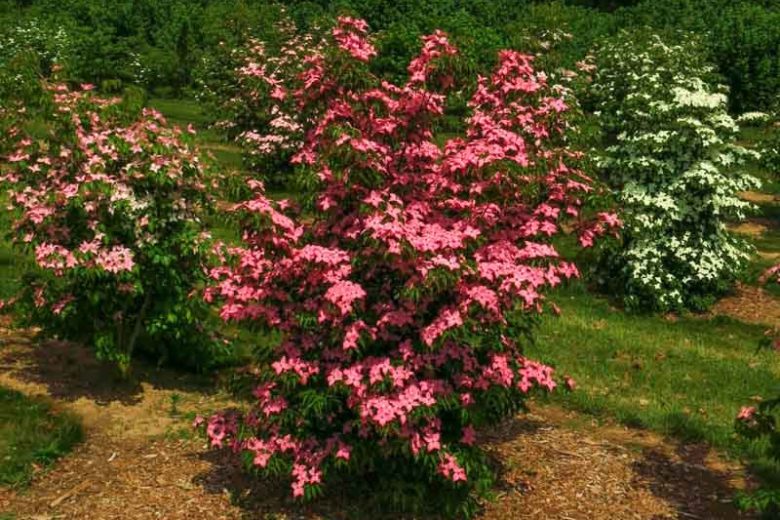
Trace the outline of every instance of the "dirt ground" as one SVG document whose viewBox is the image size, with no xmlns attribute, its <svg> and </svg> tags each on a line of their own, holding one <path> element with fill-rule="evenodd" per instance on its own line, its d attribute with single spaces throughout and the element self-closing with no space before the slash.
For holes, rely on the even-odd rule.
<svg viewBox="0 0 780 520">
<path fill-rule="evenodd" d="M 48 470 L 37 473 L 30 488 L 18 492 L 0 489 L 0 512 L 14 513 L 17 519 L 276 519 L 339 518 L 339 505 L 333 501 L 306 508 L 292 503 L 286 486 L 259 483 L 247 478 L 227 455 L 211 451 L 189 429 L 191 411 L 205 412 L 232 404 L 226 395 L 207 391 L 212 385 L 167 371 L 150 369 L 136 373 L 139 384 L 121 383 L 82 349 L 53 342 L 37 345 L 29 332 L 18 332 L 5 327 L 0 328 L 0 384 L 28 393 L 48 395 L 61 407 L 79 414 L 85 422 L 86 441 Z M 605 519 L 743 519 L 730 502 L 735 490 L 748 486 L 742 467 L 723 460 L 704 446 L 680 444 L 647 432 L 595 424 L 590 419 L 554 408 L 532 405 L 532 411 L 480 436 L 504 465 L 498 500 L 486 505 L 481 520 L 528 519 L 592 520 Z"/>
<path fill-rule="evenodd" d="M 780 330 L 780 301 L 762 288 L 743 284 L 738 284 L 732 294 L 723 298 L 711 309 L 709 314 L 723 315 L 730 316 L 745 322 L 765 325 Z M 730 227 L 732 231 L 756 239 L 760 238 L 769 231 L 776 231 L 779 223 L 774 219 L 762 218 L 748 218 L 738 225 Z M 758 204 L 776 204 L 780 199 L 777 195 L 758 192 L 744 192 L 740 194 L 742 199 Z M 780 252 L 757 250 L 756 254 L 763 259 L 780 262 Z"/>
<path fill-rule="evenodd" d="M 744 322 L 758 324 L 780 329 L 780 300 L 762 288 L 743 284 L 738 284 L 732 294 L 728 295 L 717 302 L 710 310 L 709 314 L 723 315 L 732 317 Z"/>
</svg>

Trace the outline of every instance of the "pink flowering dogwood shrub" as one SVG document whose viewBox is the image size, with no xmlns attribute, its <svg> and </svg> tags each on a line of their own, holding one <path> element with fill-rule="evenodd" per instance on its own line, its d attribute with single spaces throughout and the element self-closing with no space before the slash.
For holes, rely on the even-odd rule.
<svg viewBox="0 0 780 520">
<path fill-rule="evenodd" d="M 316 31 L 300 34 L 292 21 L 285 19 L 276 24 L 278 42 L 249 38 L 245 44 L 231 51 L 230 60 L 235 63 L 229 90 L 217 89 L 215 85 L 203 84 L 203 97 L 210 98 L 217 118 L 216 126 L 242 146 L 244 164 L 254 176 L 276 186 L 284 185 L 290 172 L 289 159 L 302 144 L 305 125 L 309 118 L 301 111 L 289 89 L 292 82 L 306 67 L 306 57 L 322 48 L 322 40 L 316 35 Z M 230 191 L 231 197 L 239 200 L 241 193 L 237 196 Z"/>
<path fill-rule="evenodd" d="M 158 349 L 182 349 L 199 345 L 204 350 L 208 335 L 199 329 L 198 313 L 207 310 L 200 297 L 189 294 L 203 284 L 206 272 L 204 262 L 208 249 L 198 215 L 208 202 L 203 183 L 204 170 L 195 151 L 179 128 L 169 128 L 161 114 L 146 109 L 140 118 L 127 125 L 119 122 L 128 118 L 119 107 L 119 100 L 102 99 L 91 94 L 89 85 L 74 92 L 61 83 L 51 86 L 52 107 L 46 137 L 38 139 L 21 136 L 15 148 L 5 159 L 9 167 L 1 180 L 8 189 L 9 208 L 14 217 L 12 233 L 15 245 L 31 253 L 37 268 L 26 275 L 23 292 L 16 299 L 19 314 L 48 333 L 94 345 L 99 356 L 127 368 L 136 344 L 141 341 Z"/>
<path fill-rule="evenodd" d="M 523 346 L 531 339 L 535 318 L 545 307 L 544 292 L 579 273 L 576 266 L 562 259 L 550 242 L 565 218 L 576 219 L 591 188 L 589 179 L 576 167 L 580 155 L 566 147 L 567 107 L 562 91 L 534 67 L 531 56 L 503 50 L 492 76 L 479 78 L 470 101 L 465 135 L 450 138 L 435 133 L 454 81 L 443 66 L 458 53 L 441 31 L 425 38 L 421 53 L 409 65 L 409 81 L 399 86 L 373 77 L 365 65 L 375 54 L 363 21 L 341 18 L 325 51 L 307 56 L 299 87 L 288 89 L 302 108 L 318 104 L 320 114 L 291 161 L 309 181 L 314 208 L 305 214 L 288 202 L 275 203 L 264 196 L 261 183 L 254 182 L 255 198 L 237 206 L 248 218 L 244 247 L 224 248 L 224 264 L 211 272 L 216 284 L 207 291 L 207 299 L 221 302 L 221 315 L 226 321 L 251 322 L 282 332 L 282 339 L 254 392 L 255 403 L 248 412 L 216 414 L 204 424 L 213 447 L 229 447 L 262 471 L 290 475 L 292 496 L 312 498 L 331 480 L 351 477 L 382 497 L 407 507 L 424 505 L 469 513 L 493 483 L 493 471 L 478 443 L 478 430 L 519 411 L 530 392 L 556 388 L 553 369 L 523 356 Z M 613 227 L 615 218 L 604 213 L 593 225 L 579 224 L 583 246 Z"/>
<path fill-rule="evenodd" d="M 244 106 L 252 106 L 251 125 L 237 136 L 244 151 L 244 161 L 247 167 L 258 176 L 276 185 L 284 183 L 284 170 L 288 170 L 289 159 L 302 143 L 304 121 L 301 113 L 297 110 L 287 86 L 290 80 L 303 70 L 305 56 L 315 43 L 312 34 L 300 36 L 291 29 L 282 33 L 290 35 L 278 50 L 274 51 L 262 41 L 250 40 L 248 47 L 248 54 L 242 66 L 236 70 L 240 91 L 239 102 Z"/>
</svg>

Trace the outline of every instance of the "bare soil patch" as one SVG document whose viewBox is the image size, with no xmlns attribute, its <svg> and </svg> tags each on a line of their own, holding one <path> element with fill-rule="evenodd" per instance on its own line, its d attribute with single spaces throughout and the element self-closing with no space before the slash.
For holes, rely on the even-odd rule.
<svg viewBox="0 0 780 520">
<path fill-rule="evenodd" d="M 723 298 L 714 305 L 710 312 L 712 314 L 729 316 L 745 322 L 766 325 L 773 328 L 780 328 L 780 300 L 762 288 L 743 284 L 737 284 L 734 293 Z"/>
<path fill-rule="evenodd" d="M 0 385 L 31 395 L 46 396 L 80 416 L 88 433 L 100 433 L 123 438 L 146 438 L 167 433 L 181 427 L 186 415 L 228 407 L 233 404 L 225 394 L 214 391 L 215 386 L 203 378 L 149 367 L 137 366 L 131 380 L 123 380 L 112 365 L 96 361 L 92 352 L 83 346 L 57 341 L 36 341 L 34 331 L 15 331 L 0 323 Z"/>
<path fill-rule="evenodd" d="M 780 201 L 780 197 L 774 194 L 762 192 L 752 191 L 740 192 L 738 196 L 742 199 L 755 204 L 771 204 Z"/>
<path fill-rule="evenodd" d="M 736 225 L 730 226 L 730 230 L 735 233 L 756 238 L 760 237 L 770 229 L 767 224 L 757 219 L 749 219 Z"/>
</svg>

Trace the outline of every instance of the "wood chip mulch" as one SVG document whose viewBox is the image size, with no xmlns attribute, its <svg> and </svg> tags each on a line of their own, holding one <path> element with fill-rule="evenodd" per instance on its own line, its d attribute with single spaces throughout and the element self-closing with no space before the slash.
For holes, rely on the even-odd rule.
<svg viewBox="0 0 780 520">
<path fill-rule="evenodd" d="M 545 407 L 504 425 L 483 438 L 505 466 L 497 501 L 488 504 L 480 520 L 515 519 L 669 519 L 680 518 L 729 520 L 749 517 L 738 512 L 731 503 L 735 490 L 745 486 L 742 470 L 736 465 L 726 465 L 704 447 L 675 445 L 647 433 L 595 426 L 573 428 L 560 418 L 566 413 Z M 132 439 L 113 438 L 97 434 L 90 437 L 78 450 L 38 477 L 30 488 L 22 492 L 0 491 L 0 511 L 14 512 L 18 519 L 84 518 L 89 519 L 228 519 L 251 518 L 283 519 L 312 518 L 339 518 L 337 503 L 325 507 L 334 513 L 325 515 L 294 506 L 278 487 L 264 496 L 261 487 L 251 485 L 222 454 L 208 452 L 200 440 Z M 247 494 L 256 493 L 247 501 Z"/>
<path fill-rule="evenodd" d="M 0 511 L 14 512 L 19 519 L 166 519 L 237 519 L 242 517 L 239 509 L 231 506 L 231 500 L 225 490 L 210 486 L 199 476 L 208 474 L 211 464 L 202 457 L 203 445 L 192 441 L 139 440 L 117 439 L 97 435 L 89 438 L 82 446 L 37 479 L 30 488 L 17 493 L 0 491 Z"/>
<path fill-rule="evenodd" d="M 292 503 L 286 484 L 261 484 L 242 473 L 228 455 L 207 450 L 202 439 L 189 435 L 183 411 L 208 411 L 221 404 L 220 397 L 183 383 L 176 374 L 154 373 L 154 377 L 118 393 L 104 366 L 82 359 L 78 349 L 56 345 L 40 346 L 24 333 L 0 326 L 0 383 L 29 393 L 49 395 L 56 405 L 85 417 L 86 441 L 49 469 L 37 472 L 31 485 L 25 490 L 0 489 L 0 513 L 13 513 L 15 520 L 92 519 L 266 519 L 271 520 L 361 518 L 359 504 L 346 505 L 335 500 L 306 508 Z M 532 406 L 533 413 L 521 416 L 481 435 L 481 439 L 503 467 L 497 500 L 486 505 L 480 520 L 531 519 L 589 520 L 652 519 L 743 519 L 730 502 L 735 491 L 748 485 L 741 466 L 724 462 L 705 447 L 679 444 L 645 432 L 595 424 L 588 418 L 546 406 Z M 171 410 L 172 394 L 177 394 L 178 414 Z"/>
<path fill-rule="evenodd" d="M 744 322 L 768 326 L 780 330 L 780 299 L 774 296 L 763 288 L 738 283 L 733 294 L 727 296 L 718 301 L 711 309 L 709 314 L 729 316 Z"/>
<path fill-rule="evenodd" d="M 735 490 L 747 486 L 743 470 L 737 464 L 726 464 L 704 446 L 682 445 L 664 439 L 651 433 L 614 426 L 585 425 L 581 416 L 554 408 L 543 407 L 513 423 L 508 423 L 491 437 L 501 458 L 508 462 L 509 471 L 504 477 L 506 489 L 498 501 L 489 505 L 485 518 L 582 519 L 668 519 L 681 518 L 730 520 L 750 517 L 739 513 L 732 503 Z M 571 424 L 572 417 L 577 419 L 576 425 Z"/>
</svg>

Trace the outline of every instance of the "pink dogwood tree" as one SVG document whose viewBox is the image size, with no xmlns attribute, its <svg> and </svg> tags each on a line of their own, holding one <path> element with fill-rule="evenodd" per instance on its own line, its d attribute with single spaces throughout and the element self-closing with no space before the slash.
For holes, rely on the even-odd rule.
<svg viewBox="0 0 780 520">
<path fill-rule="evenodd" d="M 200 323 L 207 310 L 201 298 L 190 296 L 205 281 L 205 259 L 210 249 L 198 214 L 208 203 L 204 182 L 204 169 L 193 146 L 187 142 L 186 132 L 168 125 L 160 114 L 147 108 L 140 117 L 126 115 L 118 99 L 104 99 L 92 94 L 90 85 L 74 91 L 63 84 L 49 85 L 52 110 L 48 115 L 45 135 L 32 138 L 19 131 L 13 151 L 5 158 L 8 166 L 0 181 L 8 188 L 15 246 L 33 253 L 36 268 L 27 274 L 23 288 L 15 303 L 22 317 L 53 335 L 94 345 L 99 356 L 115 362 L 126 371 L 136 345 L 144 338 L 153 338 L 154 347 L 186 350 L 198 345 L 201 349 L 183 354 L 188 362 L 198 363 L 197 355 L 206 355 L 212 344 Z M 167 352 L 177 357 L 181 352 Z"/>
<path fill-rule="evenodd" d="M 437 125 L 458 82 L 447 70 L 458 53 L 441 31 L 424 38 L 421 52 L 409 65 L 409 81 L 399 86 L 373 76 L 366 65 L 376 53 L 363 20 L 340 18 L 324 51 L 310 54 L 296 84 L 285 87 L 304 113 L 318 114 L 306 128 L 304 141 L 291 160 L 308 180 L 313 209 L 304 213 L 292 203 L 271 201 L 255 181 L 256 197 L 236 207 L 250 219 L 242 247 L 224 248 L 225 264 L 211 271 L 215 282 L 206 297 L 220 301 L 224 320 L 257 323 L 282 332 L 282 339 L 254 391 L 255 405 L 245 413 L 220 413 L 204 421 L 213 446 L 227 446 L 243 454 L 258 469 L 291 475 L 294 497 L 316 497 L 330 477 L 357 475 L 379 493 L 403 501 L 423 492 L 429 506 L 471 509 L 475 497 L 487 494 L 494 474 L 478 442 L 478 430 L 518 411 L 532 390 L 552 391 L 557 385 L 552 368 L 523 356 L 523 345 L 531 339 L 535 317 L 546 307 L 544 292 L 579 273 L 575 265 L 561 258 L 551 242 L 565 218 L 576 220 L 583 246 L 619 224 L 612 214 L 600 214 L 587 225 L 580 215 L 583 200 L 591 190 L 591 180 L 576 167 L 581 154 L 567 148 L 567 92 L 534 68 L 532 56 L 504 50 L 492 75 L 477 79 L 464 136 L 437 136 Z"/>
</svg>

